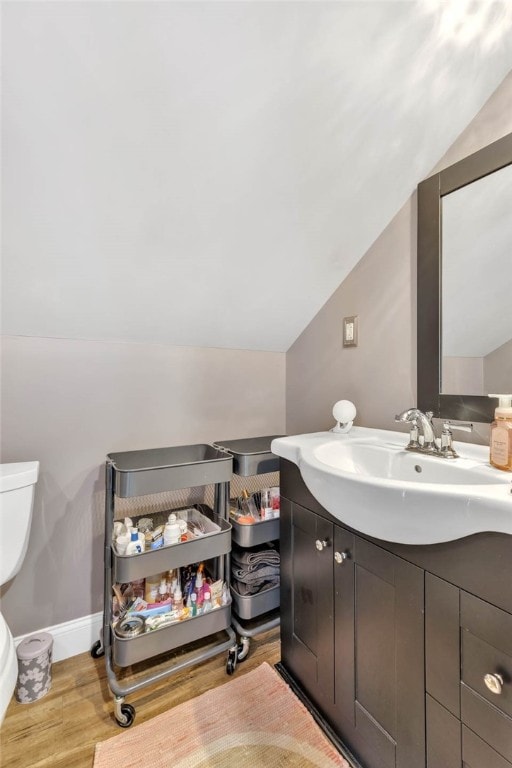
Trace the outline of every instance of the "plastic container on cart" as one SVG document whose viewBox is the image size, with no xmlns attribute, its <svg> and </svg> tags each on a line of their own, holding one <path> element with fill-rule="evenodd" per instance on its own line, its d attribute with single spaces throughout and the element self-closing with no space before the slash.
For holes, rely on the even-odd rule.
<svg viewBox="0 0 512 768">
<path fill-rule="evenodd" d="M 117 636 L 114 628 L 113 637 L 113 656 L 115 664 L 121 667 L 125 667 L 191 643 L 204 637 L 226 629 L 230 624 L 230 604 L 210 611 L 202 615 L 178 621 L 164 628 L 148 631 L 131 638 L 122 638 Z"/>
<path fill-rule="evenodd" d="M 113 567 L 114 579 L 119 583 L 124 583 L 142 578 L 150 574 L 162 572 L 170 568 L 169 563 L 175 568 L 228 554 L 231 549 L 231 524 L 205 506 L 201 504 L 201 508 L 206 514 L 197 511 L 198 516 L 214 523 L 218 531 L 206 531 L 204 535 L 195 539 L 146 551 L 140 554 L 132 555 L 119 555 L 113 551 Z"/>
<path fill-rule="evenodd" d="M 280 606 L 280 585 L 274 586 L 253 595 L 242 596 L 237 590 L 235 585 L 231 583 L 232 606 L 234 611 L 238 617 L 244 620 L 250 620 L 275 609 Z"/>
<path fill-rule="evenodd" d="M 230 453 L 233 457 L 233 473 L 244 477 L 274 472 L 279 470 L 279 457 L 271 453 L 270 449 L 270 445 L 273 439 L 284 436 L 282 435 L 274 435 L 270 436 L 265 436 L 224 441 L 216 441 L 214 445 Z"/>
<path fill-rule="evenodd" d="M 257 521 L 251 524 L 242 524 L 237 522 L 236 519 L 231 518 L 232 534 L 232 540 L 240 546 L 244 548 L 249 548 L 271 541 L 279 539 L 279 518 L 275 518 L 268 520 Z"/>
<path fill-rule="evenodd" d="M 106 459 L 111 462 L 115 472 L 115 481 L 114 492 L 120 499 L 222 482 L 229 482 L 232 470 L 232 459 L 230 455 L 218 448 L 207 444 L 192 445 L 142 450 L 108 454 Z"/>
</svg>

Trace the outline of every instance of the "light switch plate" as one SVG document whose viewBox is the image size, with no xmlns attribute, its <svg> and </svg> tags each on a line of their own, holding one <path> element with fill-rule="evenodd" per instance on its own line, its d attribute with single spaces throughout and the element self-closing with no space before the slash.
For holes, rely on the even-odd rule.
<svg viewBox="0 0 512 768">
<path fill-rule="evenodd" d="M 357 346 L 358 342 L 358 316 L 351 316 L 343 318 L 343 346 L 346 347 L 353 346 Z"/>
</svg>

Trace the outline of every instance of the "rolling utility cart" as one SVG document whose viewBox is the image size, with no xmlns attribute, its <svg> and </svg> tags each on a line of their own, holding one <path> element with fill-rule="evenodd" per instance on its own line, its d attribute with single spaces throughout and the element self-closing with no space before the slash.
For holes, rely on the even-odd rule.
<svg viewBox="0 0 512 768">
<path fill-rule="evenodd" d="M 232 582 L 230 588 L 232 603 L 232 626 L 237 633 L 239 640 L 235 648 L 231 648 L 228 653 L 226 668 L 227 674 L 233 674 L 237 663 L 248 657 L 250 646 L 250 639 L 280 625 L 280 586 L 278 585 L 253 595 L 241 595 Z M 283 435 L 275 435 L 252 438 L 215 442 L 215 446 L 233 456 L 233 474 L 245 478 L 279 471 L 279 458 L 272 453 L 270 448 L 272 440 Z M 231 517 L 232 541 L 242 549 L 247 550 L 262 544 L 279 541 L 279 517 L 250 524 L 241 524 Z"/>
<path fill-rule="evenodd" d="M 131 583 L 150 575 L 206 561 L 213 578 L 224 580 L 229 588 L 229 554 L 231 547 L 231 526 L 228 519 L 229 483 L 232 472 L 232 456 L 212 445 L 200 444 L 108 454 L 106 464 L 104 612 L 102 639 L 91 648 L 91 655 L 95 658 L 105 655 L 108 684 L 114 698 L 115 717 L 119 726 L 130 727 L 136 714 L 132 705 L 125 703 L 125 696 L 190 666 L 236 647 L 236 636 L 231 626 L 231 602 L 199 615 L 191 616 L 159 628 L 137 632 L 137 620 L 129 621 L 128 631 L 120 632 L 120 622 L 115 623 L 113 613 L 113 585 Z M 207 485 L 214 485 L 213 511 L 203 503 L 187 510 L 194 517 L 193 524 L 201 527 L 201 535 L 197 538 L 137 554 L 119 555 L 112 542 L 116 498 L 128 498 Z M 114 667 L 123 668 L 182 647 L 195 642 L 191 653 L 173 654 L 164 666 L 155 658 L 156 670 L 125 684 L 119 680 Z M 159 525 L 172 509 L 155 515 L 155 522 Z M 147 514 L 132 518 L 134 523 L 141 517 L 152 517 Z"/>
</svg>

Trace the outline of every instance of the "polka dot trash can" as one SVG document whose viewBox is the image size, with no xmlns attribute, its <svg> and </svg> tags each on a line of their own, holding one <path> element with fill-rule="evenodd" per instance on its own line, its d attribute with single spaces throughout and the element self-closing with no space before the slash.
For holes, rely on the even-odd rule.
<svg viewBox="0 0 512 768">
<path fill-rule="evenodd" d="M 18 661 L 18 676 L 15 694 L 16 700 L 21 703 L 30 703 L 38 700 L 48 693 L 51 687 L 51 663 L 53 639 L 49 633 L 42 632 L 28 637 L 19 644 L 16 650 Z"/>
</svg>

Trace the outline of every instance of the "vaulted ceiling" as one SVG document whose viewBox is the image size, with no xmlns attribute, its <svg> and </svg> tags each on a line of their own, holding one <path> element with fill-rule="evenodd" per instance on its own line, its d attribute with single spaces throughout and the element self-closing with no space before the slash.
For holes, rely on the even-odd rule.
<svg viewBox="0 0 512 768">
<path fill-rule="evenodd" d="M 285 351 L 289 347 L 512 68 L 512 10 L 509 2 L 425 1 L 419 2 L 44 2 L 3 4 L 3 331 L 12 334 Z"/>
</svg>

